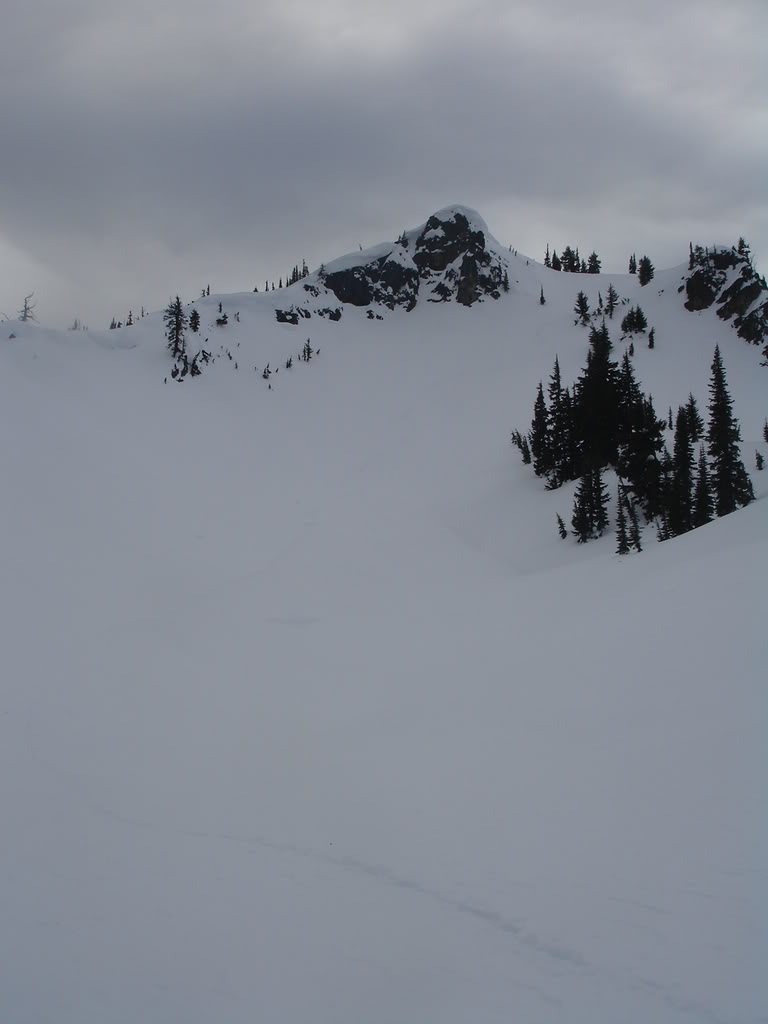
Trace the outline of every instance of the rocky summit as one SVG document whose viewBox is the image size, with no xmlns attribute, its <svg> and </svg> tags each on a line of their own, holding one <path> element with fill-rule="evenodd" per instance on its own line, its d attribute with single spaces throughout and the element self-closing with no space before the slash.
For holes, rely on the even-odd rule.
<svg viewBox="0 0 768 1024">
<path fill-rule="evenodd" d="M 499 298 L 507 273 L 507 262 L 499 245 L 489 234 L 485 223 L 477 213 L 464 207 L 450 207 L 433 214 L 423 225 L 411 232 L 404 232 L 396 242 L 376 247 L 332 263 L 321 275 L 322 284 L 341 302 L 363 307 L 376 303 L 391 309 L 398 307 L 411 311 L 420 298 L 433 302 L 455 301 L 468 307 L 488 297 Z"/>
</svg>

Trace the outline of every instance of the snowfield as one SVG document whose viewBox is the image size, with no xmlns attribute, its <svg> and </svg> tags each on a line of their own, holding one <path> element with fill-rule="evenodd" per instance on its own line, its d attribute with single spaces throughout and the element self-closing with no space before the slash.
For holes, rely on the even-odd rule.
<svg viewBox="0 0 768 1024">
<path fill-rule="evenodd" d="M 328 306 L 301 289 L 208 298 L 194 302 L 216 361 L 196 380 L 172 381 L 160 313 L 118 331 L 54 332 L 28 324 L 0 323 L 0 408 L 3 418 L 0 520 L 0 1019 L 11 1024 L 333 1022 L 757 1024 L 768 1020 L 768 800 L 766 796 L 766 599 L 768 474 L 752 470 L 768 408 L 768 368 L 715 312 L 686 313 L 677 289 L 685 267 L 661 272 L 642 290 L 634 276 L 557 274 L 504 249 L 512 291 L 471 308 L 427 303 L 374 320 L 348 306 L 338 324 L 314 316 L 294 326 L 275 323 L 274 308 Z M 584 546 L 557 537 L 555 513 L 570 521 L 573 485 L 549 493 L 509 444 L 511 428 L 529 429 L 535 390 L 559 354 L 564 384 L 572 382 L 586 358 L 587 331 L 572 324 L 576 292 L 584 288 L 593 307 L 610 282 L 656 326 L 656 349 L 636 340 L 635 369 L 661 414 L 695 394 L 704 415 L 713 345 L 719 342 L 758 500 L 746 509 L 663 545 L 646 528 L 643 553 L 617 558 L 613 534 Z M 307 336 L 320 353 L 308 364 L 296 362 Z M 609 327 L 618 357 L 622 306 Z M 215 328 L 220 300 L 230 324 Z"/>
</svg>

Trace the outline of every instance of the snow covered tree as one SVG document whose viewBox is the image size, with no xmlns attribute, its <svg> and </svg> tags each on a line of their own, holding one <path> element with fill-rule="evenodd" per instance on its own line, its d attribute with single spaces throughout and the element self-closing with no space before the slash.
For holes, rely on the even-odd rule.
<svg viewBox="0 0 768 1024">
<path fill-rule="evenodd" d="M 189 328 L 193 333 L 197 333 L 199 331 L 200 321 L 200 317 L 199 312 L 194 307 L 189 315 Z"/>
<path fill-rule="evenodd" d="M 719 346 L 715 346 L 710 383 L 709 424 L 707 438 L 712 466 L 712 487 L 714 495 L 716 515 L 722 516 L 750 503 L 755 498 L 752 486 L 740 456 L 739 446 L 741 439 L 738 421 L 733 414 L 733 404 L 727 389 L 726 377 Z"/>
<path fill-rule="evenodd" d="M 630 256 L 628 270 L 629 274 L 635 274 L 637 271 L 637 263 L 636 256 L 634 253 Z"/>
<path fill-rule="evenodd" d="M 601 270 L 601 262 L 596 252 L 594 251 L 589 255 L 588 268 L 588 273 L 593 274 L 599 274 Z"/>
<path fill-rule="evenodd" d="M 756 469 L 759 471 L 763 471 L 764 467 L 764 458 L 762 454 L 756 449 L 755 455 L 755 459 Z"/>
</svg>

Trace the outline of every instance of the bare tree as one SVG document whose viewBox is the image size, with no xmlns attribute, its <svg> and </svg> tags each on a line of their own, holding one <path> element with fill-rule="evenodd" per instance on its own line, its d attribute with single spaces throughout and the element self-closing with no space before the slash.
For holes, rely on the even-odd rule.
<svg viewBox="0 0 768 1024">
<path fill-rule="evenodd" d="M 36 321 L 34 310 L 36 307 L 36 303 L 32 303 L 31 300 L 35 292 L 25 296 L 22 310 L 19 311 L 18 318 L 20 321 L 25 322 L 29 320 Z"/>
</svg>

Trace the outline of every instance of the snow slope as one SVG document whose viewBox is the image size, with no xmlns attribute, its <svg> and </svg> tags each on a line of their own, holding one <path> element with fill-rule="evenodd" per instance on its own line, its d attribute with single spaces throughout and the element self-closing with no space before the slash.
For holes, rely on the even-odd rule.
<svg viewBox="0 0 768 1024">
<path fill-rule="evenodd" d="M 0 1017 L 14 1024 L 251 1021 L 691 1022 L 756 1023 L 768 1014 L 766 975 L 765 598 L 767 474 L 752 474 L 759 500 L 747 509 L 674 541 L 619 560 L 612 536 L 585 546 L 558 540 L 554 513 L 569 517 L 571 488 L 547 493 L 509 445 L 509 431 L 528 426 L 537 381 L 548 377 L 556 351 L 568 383 L 585 360 L 587 339 L 570 314 L 579 287 L 594 301 L 610 281 L 656 325 L 656 349 L 636 346 L 636 372 L 661 411 L 695 394 L 705 409 L 712 349 L 720 343 L 750 467 L 768 408 L 768 369 L 715 313 L 687 314 L 676 291 L 683 269 L 665 271 L 642 291 L 633 276 L 566 276 L 507 252 L 512 291 L 478 307 L 421 305 L 374 320 L 347 306 L 339 324 L 313 317 L 296 327 L 275 323 L 274 308 L 305 301 L 302 285 L 266 295 L 212 296 L 196 303 L 215 361 L 199 379 L 172 382 L 159 313 L 120 331 L 59 333 L 0 324 L 0 409 L 4 418 L 0 520 L 0 812 Z M 309 335 L 319 356 L 286 371 Z M 214 327 L 220 300 L 231 323 Z"/>
</svg>

